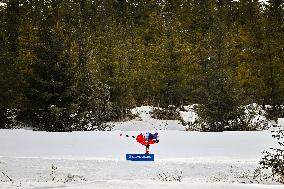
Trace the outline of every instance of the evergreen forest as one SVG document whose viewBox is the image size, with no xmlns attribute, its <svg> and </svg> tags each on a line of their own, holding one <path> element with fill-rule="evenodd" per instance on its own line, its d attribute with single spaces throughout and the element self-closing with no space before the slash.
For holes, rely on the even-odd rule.
<svg viewBox="0 0 284 189">
<path fill-rule="evenodd" d="M 91 123 L 93 127 L 99 130 L 106 122 L 120 120 L 129 115 L 129 110 L 134 107 L 145 105 L 165 108 L 180 107 L 190 104 L 198 104 L 198 113 L 210 126 L 210 131 L 223 131 L 226 125 L 237 119 L 231 130 L 244 130 L 240 121 L 244 112 L 241 107 L 254 102 L 262 106 L 269 105 L 270 117 L 276 116 L 283 112 L 284 98 L 284 0 L 269 0 L 265 3 L 257 0 L 87 0 L 0 0 L 0 128 L 10 128 L 19 123 L 28 124 L 37 129 L 49 131 L 61 131 L 84 130 L 87 123 Z"/>
</svg>

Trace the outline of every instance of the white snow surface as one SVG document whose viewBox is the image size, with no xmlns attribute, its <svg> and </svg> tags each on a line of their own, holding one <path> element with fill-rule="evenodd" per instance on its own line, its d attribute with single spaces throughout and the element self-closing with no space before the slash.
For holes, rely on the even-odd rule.
<svg viewBox="0 0 284 189">
<path fill-rule="evenodd" d="M 284 128 L 284 118 L 278 118 L 278 125 L 283 128 Z"/>
<path fill-rule="evenodd" d="M 179 121 L 171 120 L 154 120 L 150 114 L 152 107 L 140 107 L 131 110 L 140 117 L 128 122 L 113 123 L 114 131 L 99 131 L 58 133 L 42 132 L 22 129 L 12 130 L 0 130 L 0 189 L 13 189 L 17 188 L 30 189 L 48 189 L 52 188 L 77 189 L 84 188 L 88 189 L 99 188 L 114 189 L 159 188 L 168 189 L 172 188 L 179 189 L 185 188 L 210 189 L 277 189 L 284 188 L 284 186 L 263 177 L 259 172 L 259 162 L 263 156 L 263 151 L 277 145 L 276 141 L 271 137 L 270 131 L 239 132 L 218 132 L 214 133 L 185 131 Z M 160 142 L 150 146 L 150 152 L 155 154 L 155 162 L 133 162 L 125 160 L 125 153 L 144 153 L 146 148 L 135 141 L 131 136 L 138 136 L 142 131 L 159 131 Z M 193 122 L 197 117 L 189 105 L 181 116 L 188 122 Z M 284 123 L 283 119 L 277 120 L 280 125 Z"/>
<path fill-rule="evenodd" d="M 262 155 L 262 151 L 276 145 L 269 131 L 247 132 L 232 132 L 210 133 L 178 131 L 159 131 L 160 143 L 150 146 L 150 152 L 155 154 L 155 162 L 131 162 L 125 160 L 125 153 L 144 153 L 144 147 L 131 138 L 120 136 L 120 134 L 127 134 L 136 136 L 141 131 L 121 131 L 87 132 L 55 133 L 41 132 L 20 129 L 18 130 L 0 130 L 0 188 L 30 188 L 34 189 L 53 188 L 65 188 L 69 189 L 80 188 L 169 188 L 184 188 L 219 189 L 223 188 L 274 189 L 283 188 L 283 186 L 270 181 L 263 181 L 259 183 L 252 181 L 253 173 L 257 168 Z M 53 170 L 52 166 L 58 168 Z M 13 180 L 11 182 L 7 176 Z M 177 178 L 181 178 L 179 183 Z"/>
</svg>

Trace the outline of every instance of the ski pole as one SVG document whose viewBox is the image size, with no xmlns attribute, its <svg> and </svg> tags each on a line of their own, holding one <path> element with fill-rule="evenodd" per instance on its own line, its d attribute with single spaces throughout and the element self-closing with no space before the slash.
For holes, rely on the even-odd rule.
<svg viewBox="0 0 284 189">
<path fill-rule="evenodd" d="M 131 137 L 135 139 L 136 137 L 135 136 L 131 136 L 127 134 L 126 133 L 125 137 Z M 123 136 L 123 134 L 120 134 L 120 136 Z"/>
</svg>

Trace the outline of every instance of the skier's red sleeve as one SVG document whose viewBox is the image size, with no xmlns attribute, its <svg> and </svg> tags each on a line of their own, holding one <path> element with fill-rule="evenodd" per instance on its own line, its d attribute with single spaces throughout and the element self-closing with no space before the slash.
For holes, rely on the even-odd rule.
<svg viewBox="0 0 284 189">
<path fill-rule="evenodd" d="M 153 144 L 157 143 L 156 142 L 152 140 L 148 140 L 148 142 L 144 137 L 142 133 L 140 134 L 136 137 L 137 142 L 143 145 Z"/>
<path fill-rule="evenodd" d="M 141 144 L 144 145 L 148 144 L 146 143 L 146 139 L 144 137 L 142 133 L 140 134 L 136 137 L 136 141 Z"/>
</svg>

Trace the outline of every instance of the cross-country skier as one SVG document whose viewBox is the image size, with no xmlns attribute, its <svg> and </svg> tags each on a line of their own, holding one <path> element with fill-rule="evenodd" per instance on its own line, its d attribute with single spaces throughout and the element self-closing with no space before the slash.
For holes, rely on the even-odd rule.
<svg viewBox="0 0 284 189">
<path fill-rule="evenodd" d="M 136 141 L 145 146 L 146 148 L 146 154 L 149 154 L 149 148 L 151 144 L 154 144 L 159 142 L 158 138 L 159 138 L 158 134 L 157 132 L 153 133 L 149 132 L 144 132 L 146 133 L 141 133 L 136 137 Z M 129 137 L 129 135 L 124 135 L 127 137 Z M 135 136 L 132 136 L 132 138 L 135 138 Z M 122 136 L 122 134 L 119 135 Z"/>
<path fill-rule="evenodd" d="M 159 142 L 158 138 L 158 134 L 157 132 L 153 133 L 148 132 L 144 133 L 140 133 L 136 138 L 136 141 L 145 146 L 146 148 L 146 154 L 149 154 L 149 148 L 151 144 L 154 144 Z"/>
</svg>

